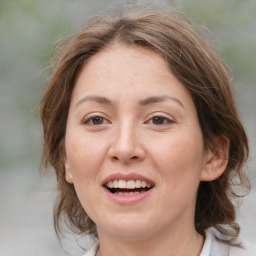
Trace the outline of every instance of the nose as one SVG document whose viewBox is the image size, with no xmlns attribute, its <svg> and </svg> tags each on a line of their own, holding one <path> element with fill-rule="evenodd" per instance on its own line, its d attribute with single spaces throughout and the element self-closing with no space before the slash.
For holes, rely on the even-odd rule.
<svg viewBox="0 0 256 256">
<path fill-rule="evenodd" d="M 112 161 L 118 161 L 125 164 L 133 163 L 142 161 L 145 157 L 145 150 L 141 142 L 141 136 L 138 135 L 138 132 L 134 126 L 130 125 L 122 125 L 118 130 L 113 137 L 114 137 L 111 147 L 109 150 L 109 157 L 110 157 Z"/>
</svg>

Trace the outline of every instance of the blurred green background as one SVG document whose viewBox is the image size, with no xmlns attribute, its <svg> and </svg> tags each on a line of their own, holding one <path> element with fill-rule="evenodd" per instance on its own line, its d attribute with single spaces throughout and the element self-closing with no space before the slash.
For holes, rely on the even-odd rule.
<svg viewBox="0 0 256 256">
<path fill-rule="evenodd" d="M 21 256 L 38 255 L 66 255 L 60 248 L 54 233 L 52 222 L 52 207 L 55 194 L 55 182 L 51 172 L 40 179 L 38 173 L 41 153 L 42 139 L 42 132 L 39 120 L 39 103 L 47 81 L 49 61 L 55 42 L 64 36 L 75 33 L 85 23 L 88 18 L 110 7 L 120 6 L 129 2 L 141 3 L 142 1 L 66 0 L 0 0 L 0 114 L 1 118 L 0 129 L 0 252 L 7 256 L 17 254 Z M 256 52 L 256 0 L 186 0 L 160 1 L 143 1 L 146 5 L 149 2 L 164 6 L 173 5 L 185 11 L 197 24 L 205 26 L 209 29 L 206 35 L 211 44 L 233 71 L 234 78 L 233 82 L 240 115 L 250 138 L 251 154 L 248 165 L 248 172 L 253 185 L 252 193 L 245 201 L 238 215 L 242 228 L 242 236 L 251 243 L 256 243 L 256 204 L 255 191 L 256 175 L 255 171 L 256 155 Z M 70 238 L 63 242 L 63 247 L 73 255 L 81 255 L 81 250 L 77 248 L 77 238 Z"/>
</svg>

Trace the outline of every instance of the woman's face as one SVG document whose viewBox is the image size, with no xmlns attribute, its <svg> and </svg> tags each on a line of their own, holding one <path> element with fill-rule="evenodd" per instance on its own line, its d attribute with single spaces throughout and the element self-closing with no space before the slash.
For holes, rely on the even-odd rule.
<svg viewBox="0 0 256 256">
<path fill-rule="evenodd" d="M 83 68 L 78 76 L 72 96 L 67 125 L 65 141 L 66 153 L 65 164 L 67 181 L 74 184 L 77 195 L 84 209 L 97 226 L 99 235 L 109 235 L 131 239 L 143 239 L 164 232 L 170 232 L 176 229 L 194 227 L 194 212 L 198 186 L 204 172 L 206 164 L 202 136 L 194 103 L 190 95 L 183 85 L 172 75 L 165 60 L 157 54 L 145 48 L 116 45 L 94 55 Z"/>
</svg>

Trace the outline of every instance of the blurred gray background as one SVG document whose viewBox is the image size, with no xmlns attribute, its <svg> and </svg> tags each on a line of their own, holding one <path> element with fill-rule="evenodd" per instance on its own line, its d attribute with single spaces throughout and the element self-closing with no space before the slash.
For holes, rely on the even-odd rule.
<svg viewBox="0 0 256 256">
<path fill-rule="evenodd" d="M 39 103 L 49 74 L 47 70 L 51 53 L 55 42 L 62 37 L 75 32 L 85 23 L 88 18 L 107 8 L 130 2 L 140 2 L 142 1 L 66 0 L 0 0 L 0 149 L 0 255 L 10 256 L 17 255 L 21 256 L 76 255 L 82 255 L 82 250 L 79 245 L 87 249 L 90 240 L 69 235 L 62 243 L 62 249 L 56 237 L 53 226 L 52 211 L 55 195 L 55 180 L 52 171 L 40 178 L 38 171 L 40 161 L 42 141 L 42 131 L 39 119 Z M 256 162 L 256 60 L 256 0 L 184 0 L 168 1 L 150 1 L 167 7 L 172 4 L 185 11 L 198 24 L 207 26 L 211 32 L 207 36 L 211 44 L 231 68 L 234 74 L 234 89 L 241 118 L 249 135 L 251 149 L 251 153 L 248 165 L 248 172 L 252 185 L 252 191 L 238 211 L 238 219 L 242 228 L 242 238 L 246 240 L 256 248 L 256 174 L 255 170 Z"/>
</svg>

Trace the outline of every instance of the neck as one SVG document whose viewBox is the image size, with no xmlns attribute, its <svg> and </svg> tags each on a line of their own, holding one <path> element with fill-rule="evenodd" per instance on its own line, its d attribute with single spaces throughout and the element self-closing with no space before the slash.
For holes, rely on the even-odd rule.
<svg viewBox="0 0 256 256">
<path fill-rule="evenodd" d="M 128 239 L 110 236 L 107 235 L 102 232 L 99 232 L 100 250 L 100 256 L 128 256 L 132 255 L 141 256 L 153 256 L 158 255 L 165 256 L 169 256 L 173 255 L 178 256 L 199 256 L 203 246 L 204 238 L 197 233 L 195 229 L 190 230 L 188 229 L 184 229 L 177 232 L 166 232 L 156 236 L 150 238 L 131 240 Z"/>
</svg>

